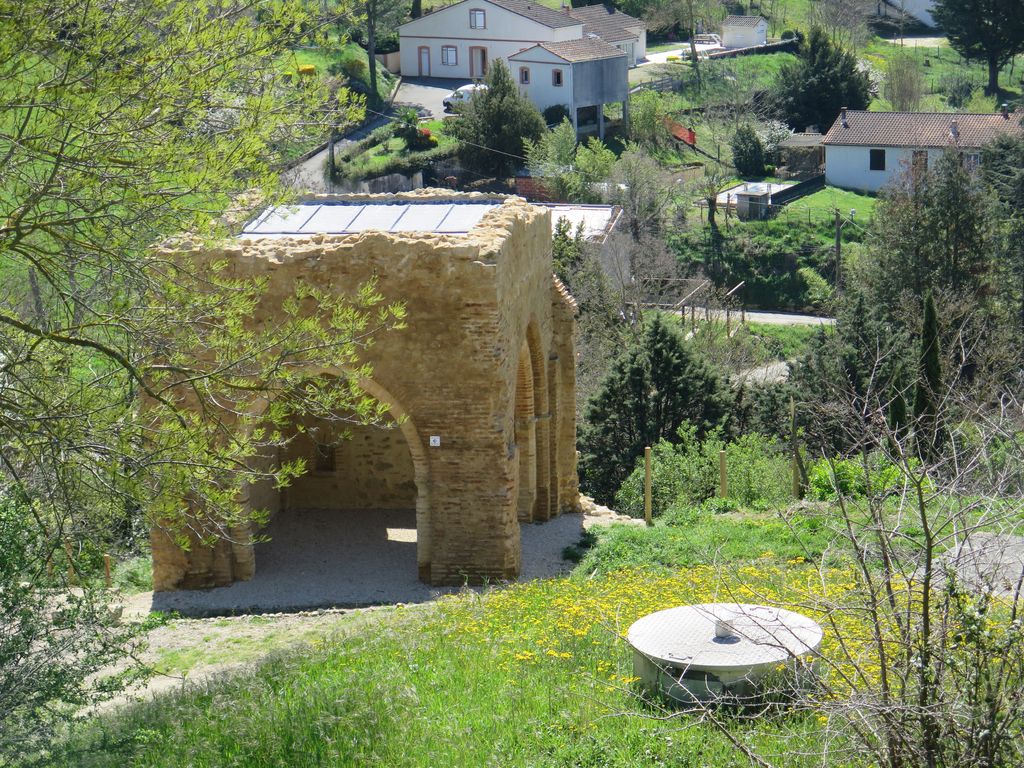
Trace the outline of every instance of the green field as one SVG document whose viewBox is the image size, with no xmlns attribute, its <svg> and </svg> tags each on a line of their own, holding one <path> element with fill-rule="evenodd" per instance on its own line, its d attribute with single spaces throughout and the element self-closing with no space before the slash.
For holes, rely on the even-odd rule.
<svg viewBox="0 0 1024 768">
<path fill-rule="evenodd" d="M 57 750 L 55 765 L 82 766 L 414 766 L 638 766 L 748 766 L 727 735 L 697 718 L 672 714 L 638 688 L 630 652 L 621 635 L 633 620 L 654 610 L 685 602 L 707 602 L 729 589 L 775 595 L 782 603 L 808 605 L 824 597 L 812 587 L 805 559 L 823 551 L 831 539 L 824 529 L 808 521 L 771 515 L 714 514 L 709 511 L 648 529 L 617 527 L 602 534 L 572 577 L 517 585 L 482 597 L 473 594 L 445 599 L 430 607 L 380 610 L 355 633 L 339 621 L 336 631 L 295 635 L 301 644 L 289 647 L 273 632 L 267 646 L 281 649 L 247 671 L 228 675 L 79 723 Z M 798 748 L 810 749 L 823 732 L 821 720 L 812 714 L 731 720 L 729 729 L 786 766 L 803 766 Z M 179 672 L 225 659 L 226 649 L 213 642 L 223 629 L 215 622 L 207 634 L 196 636 L 195 647 L 164 656 L 163 665 Z M 253 652 L 251 641 L 239 651 L 243 659 Z"/>
</svg>

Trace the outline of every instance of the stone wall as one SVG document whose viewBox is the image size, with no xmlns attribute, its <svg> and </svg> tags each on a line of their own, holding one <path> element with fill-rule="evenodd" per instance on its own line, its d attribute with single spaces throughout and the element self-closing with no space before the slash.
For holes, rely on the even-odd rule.
<svg viewBox="0 0 1024 768">
<path fill-rule="evenodd" d="M 303 478 L 283 495 L 285 505 L 297 507 L 334 488 L 374 507 L 407 502 L 409 486 L 396 479 L 412 477 L 415 487 L 419 577 L 434 584 L 516 578 L 520 567 L 519 519 L 543 520 L 579 506 L 575 451 L 575 356 L 572 341 L 575 305 L 562 286 L 552 282 L 550 212 L 509 197 L 466 234 L 368 232 L 356 235 L 253 237 L 236 240 L 213 252 L 194 250 L 185 254 L 201 265 L 226 259 L 236 278 L 268 277 L 269 288 L 253 318 L 254 326 L 275 322 L 277 310 L 299 280 L 343 294 L 374 276 L 385 299 L 406 304 L 406 328 L 381 335 L 365 355 L 373 376 L 361 382 L 368 393 L 387 404 L 400 427 L 386 436 L 367 437 L 337 454 L 338 466 L 350 460 L 374 467 L 375 477 L 391 478 L 372 500 L 373 479 L 365 477 L 343 488 L 340 477 Z M 154 569 L 160 588 L 227 582 L 251 575 L 251 549 L 241 542 L 225 549 L 194 547 L 187 553 L 174 553 L 154 531 Z M 475 200 L 482 198 L 437 189 L 397 195 L 347 197 L 343 199 L 369 202 Z M 252 500 L 274 502 L 265 489 L 252 489 Z M 397 461 L 402 452 L 410 461 L 399 471 Z M 314 451 L 295 442 L 287 451 Z M 314 373 L 346 375 L 341 368 Z"/>
<path fill-rule="evenodd" d="M 416 488 L 413 463 L 404 435 L 395 424 L 389 428 L 369 425 L 345 424 L 343 430 L 336 425 L 322 423 L 314 425 L 306 424 L 303 432 L 297 433 L 282 454 L 285 460 L 292 461 L 300 458 L 306 462 L 307 473 L 282 490 L 280 498 L 265 507 L 271 509 L 278 507 L 283 511 L 299 509 L 413 509 L 416 505 Z"/>
</svg>

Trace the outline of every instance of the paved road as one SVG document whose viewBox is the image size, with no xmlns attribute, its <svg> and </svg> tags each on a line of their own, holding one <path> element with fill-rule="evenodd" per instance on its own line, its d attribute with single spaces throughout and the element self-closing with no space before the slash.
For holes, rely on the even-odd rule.
<svg viewBox="0 0 1024 768">
<path fill-rule="evenodd" d="M 442 119 L 446 115 L 442 102 L 443 98 L 459 87 L 468 84 L 471 80 L 440 78 L 404 78 L 395 99 L 395 107 L 413 106 L 420 112 L 421 116 L 437 119 Z"/>
<path fill-rule="evenodd" d="M 758 311 L 746 310 L 746 321 L 774 325 L 809 326 L 833 326 L 836 322 L 834 318 L 795 313 Z M 727 317 L 724 310 L 713 309 L 710 313 L 713 318 L 722 321 Z M 739 322 L 741 315 L 739 310 L 732 310 L 730 317 L 733 322 Z M 702 317 L 704 312 L 703 308 L 697 307 L 697 314 Z"/>
<path fill-rule="evenodd" d="M 291 169 L 281 174 L 282 182 L 302 192 L 315 193 L 321 193 L 332 192 L 326 172 L 326 167 L 328 152 L 325 147 L 319 152 Z M 363 138 L 373 130 L 382 125 L 390 118 L 382 116 L 377 116 L 353 131 L 337 142 L 335 146 L 339 149 Z"/>
<path fill-rule="evenodd" d="M 665 64 L 670 56 L 678 57 L 681 60 L 688 60 L 691 54 L 690 46 L 687 44 L 676 49 L 647 54 L 646 58 L 637 62 L 637 66 L 640 67 L 652 64 Z M 696 48 L 698 56 L 714 51 L 723 50 L 722 46 L 717 45 L 697 44 Z"/>
</svg>

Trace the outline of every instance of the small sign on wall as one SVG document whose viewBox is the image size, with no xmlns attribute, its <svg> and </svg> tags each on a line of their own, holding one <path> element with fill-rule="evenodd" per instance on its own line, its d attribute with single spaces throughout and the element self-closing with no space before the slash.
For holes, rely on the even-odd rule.
<svg viewBox="0 0 1024 768">
<path fill-rule="evenodd" d="M 431 435 L 429 438 L 429 443 L 430 447 L 440 447 L 441 443 L 441 437 L 439 436 Z"/>
</svg>

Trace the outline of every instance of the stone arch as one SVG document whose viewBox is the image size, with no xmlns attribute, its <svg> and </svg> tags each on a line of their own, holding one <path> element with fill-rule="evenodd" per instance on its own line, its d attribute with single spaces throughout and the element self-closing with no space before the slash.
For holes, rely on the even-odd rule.
<svg viewBox="0 0 1024 768">
<path fill-rule="evenodd" d="M 534 373 L 528 342 L 524 339 L 520 347 L 517 366 L 514 406 L 514 435 L 517 462 L 516 503 L 517 516 L 520 521 L 532 521 L 537 496 L 535 394 L 534 389 Z"/>
<path fill-rule="evenodd" d="M 377 381 L 368 377 L 359 377 L 356 382 L 359 388 L 385 406 L 397 429 L 401 432 L 412 463 L 412 478 L 415 485 L 416 553 L 418 577 L 423 580 L 429 580 L 432 557 L 432 523 L 430 502 L 429 483 L 430 472 L 428 458 L 414 420 L 392 393 Z M 346 368 L 321 368 L 309 373 L 311 377 L 344 377 L 350 375 Z M 287 492 L 286 488 L 282 493 L 282 507 Z"/>
<path fill-rule="evenodd" d="M 540 521 L 547 520 L 552 516 L 551 489 L 550 441 L 552 410 L 549 395 L 546 360 L 537 322 L 535 318 L 528 324 L 526 332 L 526 342 L 531 366 L 534 422 L 534 455 L 536 491 L 530 519 Z"/>
</svg>

